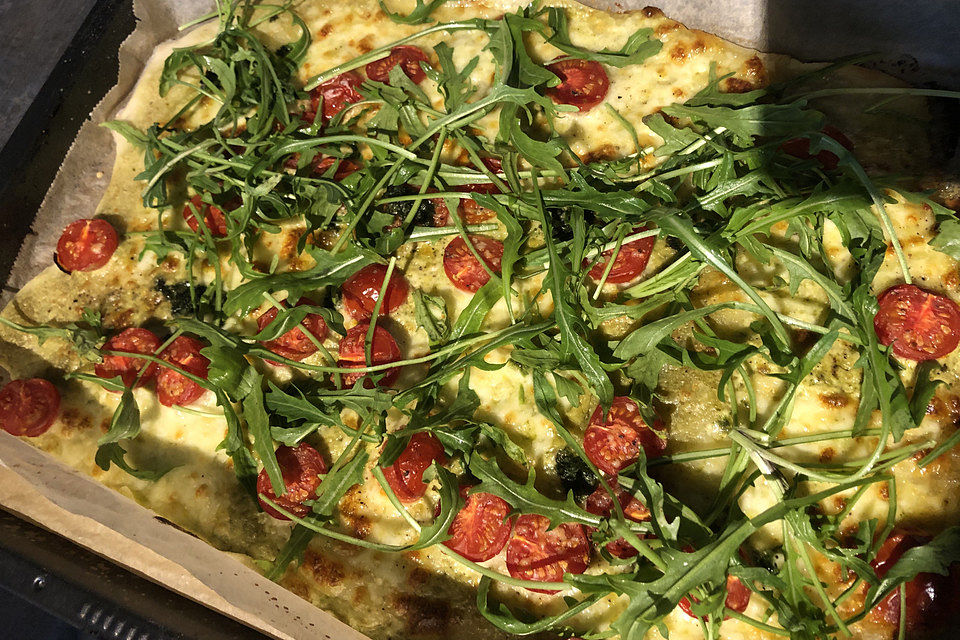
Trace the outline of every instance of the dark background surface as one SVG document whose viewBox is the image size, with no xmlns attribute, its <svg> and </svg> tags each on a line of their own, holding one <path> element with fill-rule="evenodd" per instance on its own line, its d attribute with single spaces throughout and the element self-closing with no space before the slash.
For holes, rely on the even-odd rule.
<svg viewBox="0 0 960 640">
<path fill-rule="evenodd" d="M 26 2 L 19 0 L 1 0 L 0 5 L 0 98 L 0 147 L 4 146 L 94 4 L 96 0 L 38 0 Z M 92 640 L 94 636 L 73 627 L 7 589 L 0 587 L 0 619 L 4 637 L 43 640 Z M 37 28 L 41 24 L 49 25 L 48 29 Z M 50 15 L 57 15 L 57 20 L 50 20 Z"/>
</svg>

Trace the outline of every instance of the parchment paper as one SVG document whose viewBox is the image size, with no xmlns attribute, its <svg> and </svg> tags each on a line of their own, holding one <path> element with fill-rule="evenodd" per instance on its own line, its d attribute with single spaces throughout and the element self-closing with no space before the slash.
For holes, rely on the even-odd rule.
<svg viewBox="0 0 960 640">
<path fill-rule="evenodd" d="M 361 640 L 364 636 L 256 573 L 236 559 L 157 519 L 151 512 L 3 432 L 0 436 L 0 505 L 131 570 L 279 639 L 334 638 L 341 640 Z M 816 60 L 872 50 L 886 53 L 886 69 L 922 82 L 935 78 L 948 87 L 958 85 L 960 61 L 960 15 L 954 0 L 933 0 L 911 7 L 909 20 L 903 18 L 902 4 L 896 0 L 870 2 L 823 0 L 796 2 L 789 0 L 661 0 L 658 4 L 668 16 L 746 46 Z M 140 24 L 120 49 L 120 71 L 117 85 L 104 98 L 81 129 L 37 215 L 33 234 L 26 238 L 7 285 L 17 290 L 48 264 L 59 233 L 67 221 L 92 216 L 110 177 L 114 153 L 111 133 L 96 125 L 110 118 L 121 105 L 156 45 L 177 35 L 177 26 L 211 10 L 210 0 L 137 0 L 134 8 Z M 643 7 L 645 1 L 590 0 L 586 4 L 615 11 Z"/>
</svg>

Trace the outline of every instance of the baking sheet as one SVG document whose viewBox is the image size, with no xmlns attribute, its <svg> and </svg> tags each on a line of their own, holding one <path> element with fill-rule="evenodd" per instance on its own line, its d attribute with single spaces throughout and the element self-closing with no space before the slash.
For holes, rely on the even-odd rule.
<svg viewBox="0 0 960 640">
<path fill-rule="evenodd" d="M 0 435 L 0 505 L 126 567 L 277 638 L 315 638 L 362 639 L 362 635 L 203 542 L 158 520 L 151 512 L 6 434 Z M 911 72 L 920 83 L 934 77 L 956 86 L 956 66 L 960 60 L 960 16 L 952 1 L 933 1 L 911 8 L 911 21 L 904 23 L 899 2 L 779 2 L 775 0 L 719 0 L 704 2 L 664 0 L 659 4 L 669 16 L 744 45 L 814 59 L 874 50 L 885 52 L 888 70 Z M 112 134 L 97 125 L 117 111 L 156 45 L 178 35 L 177 26 L 209 11 L 212 3 L 204 0 L 138 0 L 134 5 L 140 24 L 120 50 L 120 78 L 81 129 L 35 220 L 36 235 L 27 236 L 8 283 L 15 290 L 48 265 L 59 233 L 68 220 L 93 216 L 110 176 L 113 160 Z M 616 10 L 640 8 L 646 3 L 591 0 L 589 5 Z M 818 25 L 804 28 L 804 20 L 816 20 Z M 867 28 L 881 20 L 886 29 Z M 953 28 L 943 28 L 953 17 Z M 911 51 L 916 59 L 903 57 Z"/>
</svg>

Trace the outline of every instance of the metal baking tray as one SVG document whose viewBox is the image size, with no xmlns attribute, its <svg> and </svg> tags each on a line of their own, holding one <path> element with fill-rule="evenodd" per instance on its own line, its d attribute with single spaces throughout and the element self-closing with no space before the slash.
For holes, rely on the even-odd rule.
<svg viewBox="0 0 960 640">
<path fill-rule="evenodd" d="M 57 535 L 0 510 L 0 595 L 5 591 L 31 603 L 93 637 L 108 640 L 256 640 L 266 636 L 131 572 Z M 122 41 L 135 29 L 132 0 L 98 0 L 0 153 L 0 280 L 6 281 L 23 240 L 31 232 L 30 225 L 66 153 L 89 114 L 116 81 L 118 69 L 117 53 Z"/>
</svg>

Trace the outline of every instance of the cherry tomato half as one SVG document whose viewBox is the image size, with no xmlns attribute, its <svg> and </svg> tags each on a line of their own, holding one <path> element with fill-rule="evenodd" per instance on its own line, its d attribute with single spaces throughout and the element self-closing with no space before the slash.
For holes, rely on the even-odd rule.
<svg viewBox="0 0 960 640">
<path fill-rule="evenodd" d="M 925 290 L 913 285 L 901 284 L 887 289 L 878 298 L 878 311 L 874 319 L 874 328 L 879 341 L 886 346 L 892 344 L 893 353 L 904 358 L 917 361 L 933 360 L 944 356 L 955 350 L 960 342 L 960 307 L 949 298 Z"/>
<path fill-rule="evenodd" d="M 355 319 L 370 318 L 373 312 L 386 276 L 387 266 L 375 263 L 363 267 L 344 282 L 342 286 L 343 299 L 346 310 Z M 402 305 L 408 297 L 409 286 L 403 275 L 395 270 L 392 274 L 386 289 L 384 298 L 379 311 L 380 315 L 388 315 Z"/>
<path fill-rule="evenodd" d="M 427 77 L 421 66 L 420 62 L 428 62 L 428 56 L 418 47 L 407 45 L 402 45 L 392 48 L 389 55 L 366 65 L 365 70 L 368 77 L 373 81 L 388 83 L 390 71 L 400 63 L 405 74 L 415 83 L 420 83 Z"/>
<path fill-rule="evenodd" d="M 321 454 L 307 443 L 300 443 L 297 447 L 280 446 L 276 451 L 277 461 L 280 467 L 286 491 L 282 496 L 276 496 L 265 468 L 261 470 L 257 479 L 258 499 L 262 508 L 269 515 L 281 521 L 290 519 L 266 503 L 261 496 L 265 496 L 280 507 L 298 517 L 305 517 L 312 510 L 302 502 L 316 497 L 316 492 L 321 482 L 321 476 L 327 472 L 327 466 Z"/>
<path fill-rule="evenodd" d="M 939 634 L 946 629 L 955 629 L 960 621 L 960 613 L 955 605 L 960 594 L 960 564 L 954 563 L 946 576 L 933 573 L 920 573 L 906 583 L 905 589 L 907 637 L 947 637 Z M 895 530 L 884 542 L 871 564 L 878 578 L 882 579 L 908 549 L 927 543 L 928 539 L 899 530 Z M 887 623 L 896 628 L 900 623 L 901 593 L 897 587 L 871 611 L 871 618 Z"/>
<path fill-rule="evenodd" d="M 655 236 L 650 236 L 627 243 L 622 244 L 611 269 L 605 281 L 607 283 L 620 284 L 632 281 L 643 273 L 649 261 L 655 242 Z M 589 272 L 589 276 L 599 283 L 615 250 L 611 249 L 602 253 L 602 259 Z M 646 230 L 643 226 L 634 230 L 634 234 Z"/>
<path fill-rule="evenodd" d="M 611 486 L 626 517 L 635 522 L 642 522 L 650 519 L 650 512 L 645 505 L 628 492 L 620 487 L 614 481 Z M 601 484 L 585 501 L 585 511 L 608 518 L 614 513 L 613 499 Z M 606 549 L 611 555 L 623 559 L 631 558 L 638 554 L 637 549 L 623 538 L 619 538 L 606 544 Z"/>
<path fill-rule="evenodd" d="M 191 230 L 195 232 L 199 232 L 199 224 L 196 218 L 196 211 L 202 214 L 204 224 L 213 237 L 225 237 L 227 234 L 227 225 L 225 215 L 219 207 L 203 202 L 201 194 L 198 194 L 193 196 L 189 202 L 184 208 L 182 214 L 184 219 Z"/>
<path fill-rule="evenodd" d="M 580 112 L 585 112 L 600 104 L 604 100 L 609 88 L 609 78 L 602 65 L 595 61 L 569 58 L 558 60 L 546 65 L 547 69 L 556 75 L 561 81 L 559 85 L 547 88 L 544 93 L 556 103 L 572 105 L 578 108 Z"/>
<path fill-rule="evenodd" d="M 5 385 L 0 392 L 0 428 L 15 436 L 35 437 L 43 434 L 51 427 L 59 413 L 60 405 L 60 395 L 54 385 L 45 379 L 33 378 L 34 379 L 14 380 Z"/>
<path fill-rule="evenodd" d="M 353 161 L 348 159 L 339 159 L 337 166 L 333 173 L 332 179 L 336 181 L 340 181 L 360 169 L 360 165 Z M 321 177 L 336 163 L 338 159 L 331 156 L 322 156 L 318 154 L 312 161 L 312 174 Z"/>
<path fill-rule="evenodd" d="M 801 137 L 785 141 L 780 147 L 783 152 L 794 157 L 805 160 L 811 158 L 810 149 L 811 143 L 809 138 Z M 825 125 L 821 132 L 834 139 L 849 151 L 853 152 L 853 144 L 842 131 L 831 125 Z M 835 170 L 839 162 L 838 156 L 832 152 L 825 150 L 821 150 L 816 157 L 824 169 Z"/>
<path fill-rule="evenodd" d="M 614 399 L 610 409 L 605 418 L 599 405 L 593 413 L 584 436 L 584 448 L 587 456 L 603 473 L 614 476 L 623 468 L 635 462 L 639 457 L 639 452 L 642 447 L 648 459 L 658 457 L 663 454 L 666 448 L 665 436 L 656 424 L 654 430 L 646 424 L 641 415 L 637 403 L 628 397 L 621 396 Z"/>
<path fill-rule="evenodd" d="M 178 372 L 166 367 L 162 367 L 157 376 L 156 390 L 159 402 L 164 406 L 185 405 L 191 404 L 201 397 L 205 389 L 197 383 Z M 206 379 L 209 365 L 209 359 L 202 355 L 199 351 L 206 346 L 198 340 L 187 336 L 179 336 L 162 352 L 162 358 L 181 369 L 198 377 Z"/>
<path fill-rule="evenodd" d="M 462 290 L 473 293 L 477 291 L 490 280 L 490 275 L 471 252 L 463 238 L 458 236 L 448 244 L 444 252 L 443 264 L 445 273 L 453 285 Z M 503 253 L 503 245 L 500 241 L 483 236 L 469 235 L 469 240 L 492 272 L 499 274 L 501 269 L 501 261 Z"/>
<path fill-rule="evenodd" d="M 483 207 L 471 198 L 462 198 L 459 203 L 458 208 L 458 214 L 466 224 L 479 224 L 490 220 L 497 215 L 493 210 Z M 498 194 L 500 191 L 493 183 L 480 183 L 476 184 L 460 185 L 454 188 L 457 191 L 468 193 Z"/>
<path fill-rule="evenodd" d="M 60 267 L 67 272 L 96 270 L 103 266 L 110 260 L 118 245 L 118 236 L 115 229 L 103 219 L 80 219 L 67 225 L 58 240 L 55 258 Z"/>
<path fill-rule="evenodd" d="M 325 124 L 350 104 L 361 101 L 363 97 L 357 90 L 363 81 L 362 75 L 354 71 L 348 71 L 317 86 L 311 92 L 311 107 L 312 113 L 308 112 L 307 117 L 312 123 L 322 102 L 322 120 Z"/>
<path fill-rule="evenodd" d="M 512 536 L 507 544 L 506 563 L 509 574 L 514 578 L 544 582 L 561 582 L 564 573 L 579 574 L 583 573 L 587 567 L 590 557 L 590 547 L 584 526 L 574 523 L 563 523 L 549 531 L 549 520 L 542 515 L 524 514 L 517 519 Z M 553 590 L 530 589 L 536 592 L 548 594 L 557 592 Z"/>
<path fill-rule="evenodd" d="M 467 495 L 468 487 L 462 487 L 461 494 L 466 500 L 464 507 L 457 513 L 448 531 L 451 538 L 442 544 L 473 562 L 483 562 L 495 556 L 502 550 L 510 536 L 512 522 L 506 518 L 511 510 L 509 504 L 497 496 L 481 492 Z"/>
<path fill-rule="evenodd" d="M 405 449 L 392 465 L 383 468 L 383 472 L 390 486 L 401 501 L 405 503 L 413 502 L 421 498 L 427 490 L 427 484 L 423 482 L 423 474 L 435 460 L 442 464 L 446 459 L 443 447 L 437 438 L 429 432 L 416 432 L 410 439 Z"/>
<path fill-rule="evenodd" d="M 146 369 L 137 384 L 138 387 L 146 384 L 156 375 L 158 367 L 157 363 L 149 363 L 145 360 L 133 357 L 113 355 L 104 355 L 102 362 L 95 366 L 95 375 L 104 378 L 113 378 L 119 375 L 122 379 L 125 386 L 129 387 L 133 384 L 141 370 Z M 151 331 L 141 328 L 129 328 L 110 338 L 102 347 L 102 351 L 118 351 L 146 355 L 154 355 L 161 345 L 160 339 Z"/>
<path fill-rule="evenodd" d="M 318 351 L 318 348 L 299 327 L 295 327 L 272 340 L 261 342 L 264 347 L 277 354 L 286 358 L 299 361 Z M 301 323 L 317 341 L 323 341 L 328 333 L 328 328 L 322 316 L 310 312 Z M 279 312 L 275 307 L 271 307 L 257 318 L 258 331 L 262 331 L 277 318 Z M 305 298 L 299 301 L 296 306 L 313 306 L 314 302 Z"/>
<path fill-rule="evenodd" d="M 372 362 L 367 366 L 365 355 L 365 341 L 370 322 L 362 322 L 349 329 L 339 344 L 339 357 L 338 366 L 348 368 L 357 368 L 391 363 L 401 359 L 401 353 L 397 342 L 389 332 L 378 323 L 375 328 L 371 346 L 371 354 Z M 388 386 L 395 382 L 401 368 L 397 367 L 376 372 L 382 376 L 379 385 Z M 371 384 L 368 373 L 342 374 L 343 386 L 352 386 L 358 380 L 366 377 L 365 386 Z"/>
<path fill-rule="evenodd" d="M 739 613 L 743 613 L 749 604 L 751 593 L 750 589 L 738 578 L 728 574 L 726 582 L 727 595 L 725 601 L 725 607 Z M 680 608 L 688 615 L 695 618 L 698 616 L 692 611 L 691 598 L 694 603 L 699 602 L 696 598 L 686 596 L 679 601 Z"/>
</svg>

